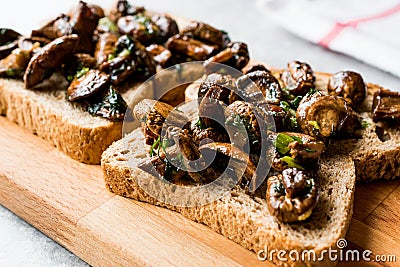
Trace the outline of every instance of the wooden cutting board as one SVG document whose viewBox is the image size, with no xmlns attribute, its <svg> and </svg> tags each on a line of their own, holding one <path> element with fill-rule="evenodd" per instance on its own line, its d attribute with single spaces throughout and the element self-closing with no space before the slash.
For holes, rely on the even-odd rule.
<svg viewBox="0 0 400 267">
<path fill-rule="evenodd" d="M 100 167 L 85 165 L 72 160 L 41 139 L 15 124 L 0 116 L 0 203 L 93 266 L 240 266 L 273 266 L 267 262 L 260 262 L 255 254 L 209 229 L 203 225 L 195 223 L 178 214 L 165 209 L 138 202 L 113 195 L 105 189 Z M 363 185 L 358 183 L 356 193 L 353 219 L 347 237 L 349 248 L 362 250 L 367 249 L 374 251 L 374 255 L 383 254 L 396 255 L 398 263 L 370 263 L 375 266 L 400 266 L 400 180 Z M 354 266 L 354 263 L 339 263 L 339 266 Z"/>
</svg>

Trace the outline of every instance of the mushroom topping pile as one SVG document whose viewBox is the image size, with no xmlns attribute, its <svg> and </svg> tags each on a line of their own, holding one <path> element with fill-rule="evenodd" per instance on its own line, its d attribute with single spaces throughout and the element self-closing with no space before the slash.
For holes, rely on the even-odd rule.
<svg viewBox="0 0 400 267">
<path fill-rule="evenodd" d="M 142 82 L 154 75 L 157 71 L 179 63 L 198 60 L 208 60 L 225 63 L 240 69 L 248 63 L 249 57 L 246 43 L 231 42 L 226 32 L 201 22 L 193 22 L 181 31 L 173 18 L 167 15 L 147 12 L 143 7 L 132 6 L 127 0 L 118 0 L 115 5 L 108 14 L 99 6 L 80 1 L 76 7 L 66 14 L 61 14 L 38 29 L 33 30 L 29 36 L 23 36 L 10 29 L 0 29 L 0 77 L 13 78 L 23 78 L 26 89 L 36 90 L 42 83 L 53 75 L 63 76 L 70 86 L 66 89 L 67 100 L 81 106 L 93 115 L 103 117 L 113 121 L 123 120 L 127 106 L 120 93 L 134 82 Z M 210 59 L 223 52 L 229 55 L 222 60 Z"/>
<path fill-rule="evenodd" d="M 318 181 L 319 158 L 323 154 L 331 138 L 354 138 L 361 127 L 359 116 L 351 107 L 357 108 L 364 99 L 363 94 L 365 86 L 360 75 L 352 72 L 341 72 L 332 76 L 327 88 L 316 89 L 314 84 L 315 78 L 310 65 L 295 60 L 278 78 L 263 65 L 248 66 L 246 73 L 239 77 L 233 77 L 222 72 L 209 74 L 199 86 L 198 96 L 199 116 L 185 123 L 184 118 L 180 117 L 181 122 L 173 125 L 166 119 L 175 108 L 159 102 L 145 100 L 138 104 L 134 111 L 136 117 L 141 119 L 147 143 L 152 145 L 151 158 L 143 162 L 140 167 L 148 172 L 153 161 L 154 168 L 152 172 L 156 171 L 158 176 L 169 181 L 190 181 L 192 185 L 210 183 L 227 171 L 231 177 L 237 177 L 238 186 L 251 196 L 264 196 L 267 203 L 269 212 L 282 222 L 289 223 L 307 220 L 317 205 L 319 196 Z M 388 113 L 387 103 L 396 104 L 400 98 L 397 94 L 381 91 L 376 95 L 374 107 L 378 115 L 380 111 Z M 196 37 L 201 43 L 205 35 L 194 26 L 185 40 Z M 216 32 L 209 31 L 217 35 L 205 45 L 219 47 L 225 44 Z M 271 166 L 270 174 L 259 172 L 259 165 Z M 275 120 L 276 131 L 272 130 L 269 116 Z M 265 150 L 264 144 L 272 144 L 273 151 Z M 168 129 L 165 135 L 160 133 L 161 126 Z M 171 157 L 165 157 L 165 151 L 170 151 Z M 227 162 L 233 162 L 235 167 L 229 167 Z M 142 109 L 152 103 L 152 108 Z M 197 172 L 196 168 L 201 167 Z"/>
</svg>

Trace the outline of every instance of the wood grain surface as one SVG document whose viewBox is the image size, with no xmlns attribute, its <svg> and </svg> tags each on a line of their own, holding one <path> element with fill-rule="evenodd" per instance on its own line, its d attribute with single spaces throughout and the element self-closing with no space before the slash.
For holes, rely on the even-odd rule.
<svg viewBox="0 0 400 267">
<path fill-rule="evenodd" d="M 0 203 L 93 266 L 273 266 L 269 263 L 259 261 L 255 253 L 251 252 L 200 224 L 195 223 L 172 211 L 116 196 L 108 192 L 105 188 L 100 167 L 81 164 L 69 158 L 44 141 L 0 116 Z M 368 249 L 373 251 L 372 259 L 375 255 L 396 255 L 397 263 L 369 262 L 370 266 L 400 266 L 400 180 L 367 184 L 357 184 L 353 218 L 347 237 L 348 244 L 347 248 L 362 251 Z M 365 266 L 367 263 L 340 262 L 338 266 Z"/>
</svg>

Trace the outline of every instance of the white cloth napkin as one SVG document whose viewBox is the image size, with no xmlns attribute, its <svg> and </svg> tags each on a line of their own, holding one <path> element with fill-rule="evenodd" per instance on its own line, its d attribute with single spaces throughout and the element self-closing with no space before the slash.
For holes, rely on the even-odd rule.
<svg viewBox="0 0 400 267">
<path fill-rule="evenodd" d="M 400 77 L 400 1 L 390 0 L 381 1 L 371 0 L 257 0 L 257 6 L 273 20 L 287 30 L 307 40 L 335 51 L 350 55 L 364 62 Z"/>
</svg>

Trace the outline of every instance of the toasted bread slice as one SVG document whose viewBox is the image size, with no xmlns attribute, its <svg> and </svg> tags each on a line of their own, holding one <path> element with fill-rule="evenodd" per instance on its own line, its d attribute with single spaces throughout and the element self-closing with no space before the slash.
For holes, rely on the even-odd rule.
<svg viewBox="0 0 400 267">
<path fill-rule="evenodd" d="M 26 90 L 22 81 L 7 79 L 0 79 L 0 114 L 5 116 L 10 120 L 16 123 L 50 142 L 60 150 L 72 158 L 81 162 L 89 164 L 99 164 L 102 152 L 113 142 L 122 138 L 122 122 L 112 122 L 106 119 L 93 116 L 87 112 L 79 105 L 71 103 L 66 100 L 66 89 L 60 89 L 56 90 L 47 88 L 40 90 Z M 146 93 L 141 97 L 135 98 L 144 98 L 153 97 L 151 89 L 150 94 Z"/>
<path fill-rule="evenodd" d="M 391 125 L 390 128 L 388 123 L 374 123 L 372 119 L 372 104 L 374 93 L 383 88 L 371 83 L 367 83 L 367 94 L 366 98 L 358 110 L 362 118 L 365 129 L 362 130 L 360 139 L 354 139 L 334 140 L 327 148 L 339 154 L 348 155 L 354 160 L 355 165 L 357 181 L 364 181 L 368 182 L 380 179 L 394 179 L 400 177 L 400 129 L 399 125 Z M 318 90 L 326 91 L 327 85 L 331 74 L 318 72 L 315 73 L 316 79 L 316 86 Z M 198 81 L 187 87 L 185 94 L 185 100 L 191 100 L 196 99 L 199 85 L 202 81 Z M 272 69 L 274 76 L 279 79 L 281 71 Z"/>
<path fill-rule="evenodd" d="M 348 157 L 332 154 L 325 154 L 321 159 L 318 175 L 317 184 L 321 190 L 320 199 L 310 218 L 303 222 L 292 224 L 282 223 L 269 213 L 265 199 L 248 196 L 241 187 L 236 187 L 229 193 L 223 197 L 209 204 L 193 207 L 180 207 L 168 205 L 147 194 L 137 183 L 137 178 L 151 181 L 151 175 L 135 167 L 148 156 L 147 148 L 144 144 L 144 138 L 140 129 L 136 129 L 121 140 L 114 143 L 103 153 L 102 166 L 107 187 L 110 191 L 123 196 L 165 207 L 178 212 L 194 221 L 205 224 L 215 231 L 240 244 L 247 249 L 257 252 L 266 248 L 270 251 L 274 249 L 296 250 L 300 253 L 304 250 L 314 250 L 318 258 L 323 250 L 334 247 L 339 239 L 344 237 L 348 228 L 352 213 L 352 208 L 355 180 L 355 173 L 353 161 Z M 293 261 L 281 262 L 274 258 L 274 262 L 280 265 L 289 264 L 295 266 L 303 266 L 308 262 Z M 317 265 L 323 263 L 316 261 Z M 323 262 L 325 266 L 329 262 Z"/>
</svg>

